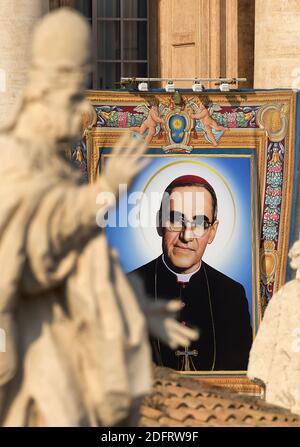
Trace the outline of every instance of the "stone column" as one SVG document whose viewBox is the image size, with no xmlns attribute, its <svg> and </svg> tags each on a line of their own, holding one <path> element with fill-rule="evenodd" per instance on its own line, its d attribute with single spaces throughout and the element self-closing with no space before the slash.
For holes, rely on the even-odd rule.
<svg viewBox="0 0 300 447">
<path fill-rule="evenodd" d="M 300 0 L 256 0 L 255 5 L 255 57 L 254 88 L 300 88 Z"/>
<path fill-rule="evenodd" d="M 26 80 L 26 76 L 29 62 L 29 50 L 30 36 L 33 26 L 38 19 L 49 10 L 49 0 L 1 0 L 0 13 L 0 129 L 8 121 L 13 112 L 18 100 L 20 93 L 23 89 Z"/>
</svg>

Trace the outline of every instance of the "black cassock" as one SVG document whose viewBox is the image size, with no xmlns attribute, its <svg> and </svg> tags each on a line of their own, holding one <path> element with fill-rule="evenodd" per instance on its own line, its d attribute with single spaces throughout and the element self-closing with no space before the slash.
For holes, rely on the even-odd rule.
<svg viewBox="0 0 300 447">
<path fill-rule="evenodd" d="M 247 299 L 242 285 L 202 261 L 200 270 L 193 275 L 188 283 L 179 283 L 175 274 L 168 270 L 161 257 L 156 259 L 130 273 L 129 278 L 136 274 L 142 279 L 148 295 L 154 299 L 167 299 L 181 298 L 183 305 L 178 320 L 192 327 L 200 328 L 200 338 L 189 346 L 188 351 L 198 350 L 197 356 L 188 356 L 193 367 L 189 369 L 201 371 L 222 370 L 246 370 L 252 341 L 252 331 Z M 178 370 L 182 369 L 183 361 L 183 356 L 176 356 L 176 352 L 157 340 L 153 339 L 151 341 L 154 362 L 159 365 L 168 367 Z M 181 353 L 185 350 L 180 348 Z"/>
</svg>

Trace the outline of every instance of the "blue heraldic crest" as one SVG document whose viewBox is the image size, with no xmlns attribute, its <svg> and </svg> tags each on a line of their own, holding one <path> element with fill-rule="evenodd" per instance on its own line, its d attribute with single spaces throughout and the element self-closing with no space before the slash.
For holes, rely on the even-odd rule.
<svg viewBox="0 0 300 447">
<path fill-rule="evenodd" d="M 173 111 L 167 115 L 166 120 L 168 127 L 168 135 L 169 145 L 162 148 L 165 152 L 169 152 L 172 149 L 180 149 L 186 152 L 191 152 L 192 147 L 187 145 L 190 138 L 190 136 L 192 121 L 189 115 L 185 112 L 178 113 Z"/>
<path fill-rule="evenodd" d="M 176 115 L 171 116 L 169 120 L 169 127 L 172 141 L 177 144 L 182 143 L 185 135 L 185 131 L 187 126 L 187 122 L 186 118 L 182 115 L 178 114 L 174 114 Z"/>
</svg>

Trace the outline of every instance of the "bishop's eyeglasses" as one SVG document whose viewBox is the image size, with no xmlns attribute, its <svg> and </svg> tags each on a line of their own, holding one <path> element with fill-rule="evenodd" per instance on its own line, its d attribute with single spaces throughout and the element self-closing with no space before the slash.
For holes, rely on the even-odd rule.
<svg viewBox="0 0 300 447">
<path fill-rule="evenodd" d="M 165 221 L 165 227 L 168 231 L 177 232 L 181 232 L 188 228 L 191 230 L 195 237 L 201 237 L 205 235 L 210 227 L 212 226 L 214 222 L 210 222 L 206 215 L 199 215 L 195 216 L 193 220 L 188 220 L 185 215 L 177 211 L 170 211 L 169 219 Z"/>
</svg>

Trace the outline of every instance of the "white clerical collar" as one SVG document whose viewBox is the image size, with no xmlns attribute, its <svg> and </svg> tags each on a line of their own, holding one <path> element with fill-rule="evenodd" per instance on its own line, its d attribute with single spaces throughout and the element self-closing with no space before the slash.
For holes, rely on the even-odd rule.
<svg viewBox="0 0 300 447">
<path fill-rule="evenodd" d="M 183 274 L 182 274 L 175 272 L 169 267 L 165 261 L 164 256 L 164 254 L 162 254 L 162 259 L 164 264 L 170 272 L 176 275 L 178 283 L 179 282 L 184 283 L 188 283 L 193 275 L 199 271 L 201 267 L 201 259 L 200 262 L 199 266 L 194 272 Z"/>
</svg>

